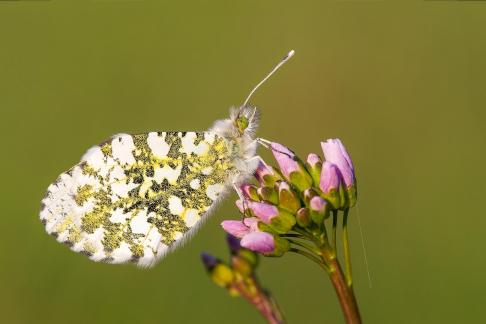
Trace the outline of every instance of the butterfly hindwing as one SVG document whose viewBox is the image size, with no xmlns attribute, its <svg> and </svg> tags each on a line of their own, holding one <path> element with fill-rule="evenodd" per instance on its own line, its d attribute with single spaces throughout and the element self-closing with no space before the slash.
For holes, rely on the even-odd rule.
<svg viewBox="0 0 486 324">
<path fill-rule="evenodd" d="M 58 241 L 69 245 L 72 250 L 88 255 L 92 260 L 113 263 L 134 262 L 143 266 L 151 266 L 186 237 L 213 205 L 228 183 L 228 179 L 235 171 L 225 139 L 211 132 L 153 132 L 139 135 L 120 134 L 103 143 L 88 150 L 79 164 L 62 174 L 49 187 L 46 195 L 42 202 L 41 218 L 49 234 L 56 236 Z"/>
</svg>

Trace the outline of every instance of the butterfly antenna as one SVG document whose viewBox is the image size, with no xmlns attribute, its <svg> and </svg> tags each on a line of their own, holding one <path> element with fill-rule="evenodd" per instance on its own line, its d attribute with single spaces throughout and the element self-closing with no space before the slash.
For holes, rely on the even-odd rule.
<svg viewBox="0 0 486 324">
<path fill-rule="evenodd" d="M 263 79 L 255 86 L 247 97 L 242 106 L 244 107 L 247 104 L 254 93 L 269 77 L 273 74 L 285 63 L 294 55 L 295 51 L 291 50 L 272 70 L 268 73 L 264 79 Z"/>
</svg>

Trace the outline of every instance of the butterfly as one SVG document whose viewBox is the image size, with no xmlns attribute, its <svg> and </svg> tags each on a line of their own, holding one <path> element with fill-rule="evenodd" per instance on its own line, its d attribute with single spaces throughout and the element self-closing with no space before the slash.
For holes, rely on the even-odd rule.
<svg viewBox="0 0 486 324">
<path fill-rule="evenodd" d="M 251 177 L 259 162 L 256 152 L 259 140 L 255 135 L 259 119 L 259 109 L 248 104 L 250 97 L 271 75 L 293 55 L 291 50 L 260 83 L 256 85 L 240 107 L 231 109 L 229 118 L 217 121 L 207 132 L 180 131 L 152 132 L 140 134 L 118 134 L 96 146 L 91 147 L 82 157 L 80 162 L 62 174 L 49 186 L 41 204 L 40 218 L 47 233 L 55 237 L 58 242 L 68 245 L 73 251 L 84 254 L 94 261 L 117 264 L 130 262 L 142 267 L 151 267 L 193 235 L 223 197 L 234 187 L 239 195 L 238 185 Z"/>
</svg>

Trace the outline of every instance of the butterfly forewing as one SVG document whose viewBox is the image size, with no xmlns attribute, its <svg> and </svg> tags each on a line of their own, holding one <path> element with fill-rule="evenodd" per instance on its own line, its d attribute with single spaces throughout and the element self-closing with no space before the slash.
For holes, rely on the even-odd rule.
<svg viewBox="0 0 486 324">
<path fill-rule="evenodd" d="M 88 255 L 92 260 L 113 263 L 135 262 L 143 266 L 152 265 L 187 236 L 209 210 L 228 183 L 231 174 L 235 173 L 226 140 L 211 132 L 153 132 L 139 135 L 120 134 L 103 143 L 88 150 L 79 164 L 62 174 L 49 187 L 46 195 L 42 202 L 41 218 L 49 234 L 56 236 L 58 241 L 69 245 L 72 250 Z"/>
</svg>

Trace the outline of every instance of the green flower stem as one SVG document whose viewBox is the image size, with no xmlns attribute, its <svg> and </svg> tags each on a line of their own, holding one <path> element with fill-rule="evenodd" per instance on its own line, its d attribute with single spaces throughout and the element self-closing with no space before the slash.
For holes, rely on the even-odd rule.
<svg viewBox="0 0 486 324">
<path fill-rule="evenodd" d="M 351 262 L 351 258 L 349 240 L 348 226 L 347 226 L 349 210 L 347 207 L 344 211 L 343 220 L 343 249 L 345 265 L 345 272 L 346 282 L 348 286 L 348 287 L 352 287 L 352 279 Z"/>
<path fill-rule="evenodd" d="M 337 226 L 337 221 L 338 213 L 337 211 L 333 211 L 333 213 L 332 218 L 333 216 L 332 225 L 332 247 L 335 253 L 337 254 L 337 242 L 336 244 L 337 238 L 336 232 Z"/>
<path fill-rule="evenodd" d="M 358 306 L 352 286 L 348 286 L 340 265 L 338 260 L 329 247 L 323 247 L 321 251 L 322 261 L 330 265 L 328 273 L 335 290 L 343 312 L 347 324 L 362 324 Z"/>
<path fill-rule="evenodd" d="M 294 239 L 288 238 L 286 239 L 292 244 L 294 244 L 307 250 L 307 251 L 317 255 L 321 253 L 320 252 L 316 247 L 312 246 L 300 241 Z"/>
<path fill-rule="evenodd" d="M 324 262 L 314 255 L 308 252 L 292 247 L 289 250 L 289 252 L 291 252 L 302 255 L 314 262 L 320 267 L 324 269 L 326 272 L 330 273 L 330 270 L 328 266 Z"/>
<path fill-rule="evenodd" d="M 264 290 L 259 284 L 257 280 L 254 276 L 249 277 L 244 280 L 240 280 L 233 284 L 232 287 L 235 290 L 256 308 L 269 324 L 284 324 L 285 320 L 274 298 L 270 294 L 269 292 Z"/>
</svg>

